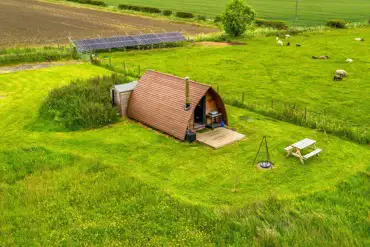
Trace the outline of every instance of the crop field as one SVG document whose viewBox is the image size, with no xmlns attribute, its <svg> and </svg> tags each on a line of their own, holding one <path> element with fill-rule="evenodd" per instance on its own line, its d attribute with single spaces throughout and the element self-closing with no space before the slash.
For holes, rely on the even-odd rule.
<svg viewBox="0 0 370 247">
<path fill-rule="evenodd" d="M 325 0 L 303 0 L 299 5 L 299 25 L 320 25 L 325 24 L 328 20 L 337 18 L 344 19 L 348 21 L 361 21 L 369 19 L 370 2 L 366 0 L 343 0 L 339 1 Z M 181 0 L 105 0 L 107 4 L 117 5 L 121 3 L 141 5 L 156 7 L 163 9 L 168 9 L 178 11 L 188 11 L 209 16 L 219 15 L 223 12 L 228 0 Z M 257 11 L 258 17 L 262 18 L 280 20 L 284 20 L 292 24 L 294 20 L 295 10 L 295 0 L 247 0 L 248 3 Z"/>
<path fill-rule="evenodd" d="M 329 31 L 323 33 L 315 33 L 300 35 L 290 39 L 291 47 L 281 47 L 276 45 L 275 37 L 261 37 L 245 39 L 247 46 L 208 47 L 200 46 L 151 51 L 144 51 L 113 54 L 112 62 L 118 65 L 125 63 L 133 69 L 138 65 L 145 69 L 154 69 L 183 77 L 188 76 L 197 81 L 212 84 L 215 88 L 219 87 L 220 93 L 226 97 L 241 100 L 243 92 L 245 96 L 245 101 L 251 104 L 259 104 L 270 105 L 273 101 L 308 109 L 308 111 L 327 116 L 331 120 L 343 121 L 342 125 L 348 125 L 358 128 L 361 133 L 365 133 L 369 136 L 370 89 L 369 85 L 370 71 L 370 48 L 368 42 L 355 42 L 354 37 L 362 37 L 366 40 L 370 40 L 370 28 Z M 349 77 L 342 82 L 333 82 L 333 75 L 337 69 L 344 69 L 349 73 Z M 314 60 L 311 56 L 320 56 L 328 55 L 330 60 Z M 348 57 L 354 59 L 354 63 L 350 64 L 345 62 Z M 302 47 L 296 48 L 295 43 L 300 43 Z M 181 67 L 177 62 L 181 60 Z"/>
<path fill-rule="evenodd" d="M 144 127 L 133 121 L 125 119 L 116 124 L 95 130 L 68 132 L 54 132 L 37 122 L 38 110 L 48 91 L 66 84 L 74 78 L 82 78 L 111 73 L 98 67 L 82 64 L 13 73 L 0 76 L 0 167 L 1 172 L 0 181 L 0 243 L 7 245 L 55 245 L 74 244 L 113 245 L 117 244 L 144 245 L 202 245 L 250 243 L 257 246 L 269 244 L 276 245 L 298 243 L 302 245 L 364 245 L 368 239 L 367 219 L 369 202 L 367 196 L 369 192 L 368 158 L 370 154 L 369 148 L 312 130 L 277 121 L 248 111 L 228 106 L 231 126 L 247 136 L 246 140 L 216 151 L 202 145 L 183 143 Z M 323 155 L 302 165 L 294 158 L 285 158 L 283 148 L 295 140 L 307 137 L 313 138 L 324 151 Z M 263 134 L 268 137 L 271 155 L 276 167 L 270 171 L 259 171 L 251 164 Z"/>
<path fill-rule="evenodd" d="M 37 45 L 53 43 L 54 44 L 68 43 L 68 37 L 77 38 L 104 36 L 124 35 L 126 33 L 152 32 L 175 31 L 179 31 L 183 30 L 191 34 L 216 31 L 214 29 L 200 28 L 196 26 L 176 23 L 171 23 L 166 21 L 113 13 L 80 8 L 71 7 L 32 0 L 1 0 L 0 5 L 0 30 L 1 34 L 0 43 L 0 47 L 6 47 L 20 45 Z"/>
</svg>

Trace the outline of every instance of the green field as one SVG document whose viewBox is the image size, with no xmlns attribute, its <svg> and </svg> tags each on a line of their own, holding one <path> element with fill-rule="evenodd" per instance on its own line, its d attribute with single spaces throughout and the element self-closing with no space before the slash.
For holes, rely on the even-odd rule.
<svg viewBox="0 0 370 247">
<path fill-rule="evenodd" d="M 164 50 L 123 53 L 115 53 L 112 62 L 119 65 L 124 62 L 134 70 L 138 65 L 145 69 L 154 69 L 183 77 L 188 76 L 195 80 L 210 84 L 219 88 L 220 93 L 227 98 L 242 99 L 241 93 L 245 92 L 245 100 L 251 104 L 259 104 L 270 105 L 272 100 L 289 105 L 296 105 L 302 109 L 307 107 L 308 111 L 321 115 L 325 115 L 331 120 L 343 121 L 343 124 L 359 128 L 361 133 L 365 133 L 369 136 L 370 89 L 369 85 L 370 71 L 370 48 L 368 42 L 355 42 L 354 37 L 364 37 L 366 41 L 370 39 L 370 28 L 363 29 L 352 29 L 341 31 L 328 31 L 324 33 L 314 33 L 297 36 L 291 39 L 292 47 L 280 47 L 276 45 L 275 37 L 261 37 L 245 39 L 247 46 L 209 47 L 203 47 L 199 46 Z M 349 73 L 349 77 L 339 84 L 333 81 L 333 75 L 337 69 L 344 69 Z M 320 56 L 328 55 L 330 60 L 314 60 L 311 56 Z M 354 63 L 350 64 L 345 62 L 348 57 L 354 59 Z M 300 43 L 302 47 L 296 48 L 295 43 Z"/>
<path fill-rule="evenodd" d="M 236 107 L 227 105 L 230 127 L 247 136 L 244 140 L 218 150 L 198 144 L 181 142 L 128 119 L 99 129 L 68 132 L 58 132 L 39 119 L 38 112 L 49 91 L 68 84 L 71 80 L 109 74 L 108 70 L 87 63 L 0 75 L 0 246 L 53 246 L 57 245 L 132 246 L 241 246 L 247 243 L 251 246 L 368 246 L 370 242 L 369 234 L 370 182 L 369 145 L 360 145 L 323 132 L 294 125 Z M 301 43 L 302 47 L 278 47 L 274 37 L 257 37 L 243 40 L 247 42 L 247 46 L 212 47 L 190 46 L 150 51 L 135 51 L 101 54 L 100 58 L 109 55 L 116 66 L 126 65 L 132 71 L 140 64 L 142 69 L 149 68 L 181 76 L 189 75 L 193 79 L 220 87 L 220 92 L 225 98 L 245 92 L 247 100 L 253 103 L 268 101 L 273 97 L 277 101 L 304 104 L 334 119 L 341 120 L 346 119 L 364 131 L 369 127 L 369 58 L 368 42 L 370 33 L 368 28 L 298 35 L 291 39 L 292 44 Z M 323 149 L 322 155 L 309 160 L 303 165 L 294 157 L 285 158 L 284 147 L 303 138 L 317 139 L 317 146 Z M 268 137 L 271 158 L 275 165 L 274 170 L 260 171 L 252 163 L 263 135 Z M 350 76 L 342 82 L 332 82 L 333 70 L 340 67 L 348 71 Z M 328 61 L 312 60 L 311 55 L 329 54 Z M 365 37 L 365 42 L 354 43 L 353 37 Z M 349 56 L 355 61 L 352 65 L 343 62 Z"/>
<path fill-rule="evenodd" d="M 328 0 L 303 0 L 299 5 L 299 25 L 320 25 L 325 24 L 328 20 L 337 18 L 344 19 L 348 21 L 361 21 L 369 19 L 370 2 L 366 0 L 342 0 L 338 1 Z M 185 0 L 183 1 L 177 0 L 105 0 L 105 2 L 112 5 L 124 4 L 132 4 L 157 7 L 161 9 L 168 9 L 176 11 L 187 11 L 208 16 L 213 16 L 220 15 L 224 10 L 227 0 L 205 0 L 201 1 L 195 0 Z M 246 0 L 257 12 L 258 17 L 269 19 L 284 20 L 292 24 L 294 19 L 295 11 L 295 0 Z"/>
<path fill-rule="evenodd" d="M 75 77 L 84 78 L 108 72 L 89 65 L 76 65 L 42 70 L 0 75 L 0 85 L 2 98 L 0 102 L 1 112 L 0 166 L 1 170 L 0 185 L 1 233 L 0 242 L 9 245 L 33 244 L 38 245 L 86 243 L 97 244 L 110 244 L 127 243 L 140 245 L 150 243 L 156 245 L 165 244 L 205 245 L 213 243 L 237 243 L 241 241 L 252 241 L 256 244 L 299 242 L 307 245 L 337 243 L 360 244 L 366 242 L 366 219 L 368 180 L 366 173 L 362 173 L 368 166 L 369 149 L 325 134 L 280 122 L 236 108 L 228 107 L 232 127 L 247 135 L 248 139 L 217 151 L 201 145 L 182 143 L 143 127 L 133 121 L 125 120 L 115 125 L 91 131 L 63 132 L 41 131 L 39 125 L 35 127 L 38 108 L 50 89 L 63 85 Z M 316 139 L 325 152 L 320 158 L 311 160 L 303 166 L 295 159 L 286 159 L 282 148 L 293 141 L 305 137 Z M 268 135 L 273 160 L 277 168 L 269 172 L 260 172 L 251 164 L 262 135 Z M 302 234 L 319 234 L 319 236 L 301 239 Z M 248 206 L 236 216 L 233 212 L 244 205 Z M 291 220 L 292 214 L 295 219 L 292 223 L 283 223 Z M 235 230 L 233 224 L 242 224 Z M 350 179 L 349 184 L 341 182 Z"/>
</svg>

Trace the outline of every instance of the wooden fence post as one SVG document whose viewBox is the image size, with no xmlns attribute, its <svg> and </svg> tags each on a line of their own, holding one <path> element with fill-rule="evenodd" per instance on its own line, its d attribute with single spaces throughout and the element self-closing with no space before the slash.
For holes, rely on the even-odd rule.
<svg viewBox="0 0 370 247">
<path fill-rule="evenodd" d="M 305 113 L 304 118 L 305 116 L 305 122 L 307 122 L 307 107 L 305 107 Z"/>
</svg>

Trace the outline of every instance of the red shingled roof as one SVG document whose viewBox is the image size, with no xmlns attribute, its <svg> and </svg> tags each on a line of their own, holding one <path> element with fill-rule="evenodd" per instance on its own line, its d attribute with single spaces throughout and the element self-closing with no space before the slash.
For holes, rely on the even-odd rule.
<svg viewBox="0 0 370 247">
<path fill-rule="evenodd" d="M 193 81 L 189 81 L 189 96 L 191 105 L 191 109 L 188 111 L 184 111 L 185 97 L 185 80 L 186 79 L 149 70 L 142 76 L 133 92 L 132 92 L 128 108 L 128 116 L 156 129 L 160 130 L 184 141 L 189 121 L 196 106 L 211 87 L 207 85 L 201 84 Z"/>
</svg>

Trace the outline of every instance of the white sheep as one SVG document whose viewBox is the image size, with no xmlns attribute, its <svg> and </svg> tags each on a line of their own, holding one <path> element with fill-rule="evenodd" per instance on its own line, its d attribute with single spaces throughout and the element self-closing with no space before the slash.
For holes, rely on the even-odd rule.
<svg viewBox="0 0 370 247">
<path fill-rule="evenodd" d="M 279 46 L 283 46 L 283 41 L 279 40 L 278 39 L 278 44 Z"/>
<path fill-rule="evenodd" d="M 286 39 L 290 39 L 288 38 L 292 37 L 288 34 L 286 34 L 285 37 Z"/>
<path fill-rule="evenodd" d="M 364 39 L 362 38 L 356 38 L 353 40 L 358 41 L 364 41 Z"/>
<path fill-rule="evenodd" d="M 353 63 L 353 59 L 349 58 L 345 61 L 348 63 Z"/>
<path fill-rule="evenodd" d="M 343 77 L 347 77 L 348 75 L 348 73 L 346 71 L 342 70 L 336 70 L 336 75 Z"/>
<path fill-rule="evenodd" d="M 276 35 L 276 41 L 280 40 L 279 39 L 278 35 L 277 37 Z"/>
</svg>

